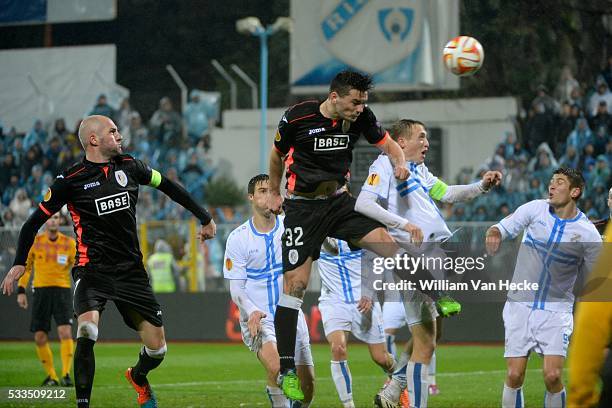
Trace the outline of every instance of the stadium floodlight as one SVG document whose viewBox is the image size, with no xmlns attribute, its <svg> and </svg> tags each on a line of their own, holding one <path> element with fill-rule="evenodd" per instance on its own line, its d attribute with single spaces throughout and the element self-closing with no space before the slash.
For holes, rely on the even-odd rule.
<svg viewBox="0 0 612 408">
<path fill-rule="evenodd" d="M 267 138 L 266 134 L 267 126 L 267 116 L 268 76 L 268 45 L 267 43 L 268 37 L 279 31 L 284 31 L 291 32 L 292 28 L 292 20 L 288 17 L 278 17 L 274 23 L 264 28 L 259 18 L 251 16 L 236 21 L 236 31 L 242 34 L 257 36 L 260 40 L 260 110 L 261 114 L 260 129 L 260 171 L 264 174 L 267 170 L 268 165 Z"/>
</svg>

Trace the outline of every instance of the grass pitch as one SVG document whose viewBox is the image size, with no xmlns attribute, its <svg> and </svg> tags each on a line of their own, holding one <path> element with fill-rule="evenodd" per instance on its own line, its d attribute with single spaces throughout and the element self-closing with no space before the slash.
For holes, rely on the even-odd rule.
<svg viewBox="0 0 612 408">
<path fill-rule="evenodd" d="M 265 373 L 253 354 L 241 344 L 170 343 L 168 354 L 163 364 L 148 375 L 161 407 L 270 407 L 265 391 Z M 441 345 L 437 352 L 437 382 L 442 394 L 429 398 L 429 406 L 454 408 L 499 407 L 505 371 L 502 346 L 450 346 Z M 8 391 L 37 388 L 45 376 L 42 367 L 37 359 L 33 342 L 0 343 L 0 407 L 75 407 L 74 389 L 66 389 L 66 398 L 59 400 L 8 400 Z M 126 368 L 136 362 L 140 345 L 133 343 L 101 343 L 95 346 L 96 362 L 96 374 L 92 396 L 92 407 L 137 407 L 136 395 L 123 376 Z M 357 407 L 371 407 L 374 395 L 385 380 L 382 371 L 370 360 L 366 346 L 360 344 L 349 344 L 349 364 L 353 379 L 353 395 Z M 316 378 L 314 407 L 341 407 L 330 374 L 330 354 L 327 344 L 313 345 Z M 524 393 L 527 406 L 543 406 L 544 387 L 541 372 L 541 359 L 534 357 L 529 363 Z M 61 370 L 58 343 L 52 343 L 56 372 Z"/>
</svg>

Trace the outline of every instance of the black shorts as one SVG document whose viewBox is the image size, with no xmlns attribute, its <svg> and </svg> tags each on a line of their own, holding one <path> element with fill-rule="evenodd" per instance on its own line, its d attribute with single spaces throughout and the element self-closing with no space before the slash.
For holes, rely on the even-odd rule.
<svg viewBox="0 0 612 408">
<path fill-rule="evenodd" d="M 48 333 L 51 328 L 51 318 L 53 315 L 56 325 L 70 325 L 73 323 L 72 316 L 71 289 L 59 287 L 40 287 L 34 289 L 33 295 L 32 316 L 30 329 L 32 332 L 43 331 Z"/>
<path fill-rule="evenodd" d="M 104 309 L 107 301 L 112 300 L 121 314 L 126 324 L 134 330 L 138 330 L 138 325 L 143 319 L 158 327 L 163 326 L 161 308 L 154 295 L 146 270 L 141 266 L 123 267 L 119 266 L 112 270 L 108 270 L 95 267 L 77 267 L 73 269 L 73 276 L 75 280 L 74 311 L 77 317 L 85 312 L 96 310 L 101 313 Z"/>
<path fill-rule="evenodd" d="M 383 224 L 354 211 L 356 199 L 346 192 L 335 197 L 323 200 L 311 200 L 289 199 L 284 201 L 285 218 L 284 223 L 285 230 L 282 241 L 283 272 L 290 271 L 300 266 L 310 257 L 314 260 L 318 260 L 322 244 L 327 236 L 347 241 L 354 250 L 354 243 L 362 238 L 370 232 L 378 228 L 386 228 Z"/>
</svg>

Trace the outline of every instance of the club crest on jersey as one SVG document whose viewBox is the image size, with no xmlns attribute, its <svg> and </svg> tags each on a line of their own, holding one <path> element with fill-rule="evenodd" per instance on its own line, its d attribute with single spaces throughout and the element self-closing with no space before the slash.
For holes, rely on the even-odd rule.
<svg viewBox="0 0 612 408">
<path fill-rule="evenodd" d="M 100 198 L 96 199 L 95 203 L 98 215 L 103 215 L 112 213 L 118 211 L 124 210 L 130 208 L 130 201 L 129 196 L 127 191 L 124 192 Z"/>
<path fill-rule="evenodd" d="M 289 261 L 291 265 L 295 265 L 298 261 L 299 255 L 297 250 L 295 249 L 291 249 L 288 255 Z"/>
<path fill-rule="evenodd" d="M 120 171 L 115 172 L 115 177 L 117 182 L 121 187 L 125 187 L 127 184 L 128 180 L 126 175 L 123 170 L 118 170 Z"/>
<path fill-rule="evenodd" d="M 233 266 L 233 263 L 231 259 L 226 257 L 225 266 L 228 271 L 232 271 L 231 270 Z"/>
<path fill-rule="evenodd" d="M 329 136 L 314 137 L 314 151 L 323 151 L 344 150 L 348 148 L 349 142 L 349 135 L 327 135 Z"/>
</svg>

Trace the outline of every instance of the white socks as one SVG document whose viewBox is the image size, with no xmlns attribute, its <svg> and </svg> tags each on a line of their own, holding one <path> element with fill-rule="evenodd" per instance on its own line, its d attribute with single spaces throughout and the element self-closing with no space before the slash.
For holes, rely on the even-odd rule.
<svg viewBox="0 0 612 408">
<path fill-rule="evenodd" d="M 290 408 L 290 402 L 286 397 L 281 389 L 277 387 L 266 386 L 266 392 L 271 402 L 273 408 Z"/>
<path fill-rule="evenodd" d="M 426 408 L 428 399 L 428 365 L 411 361 L 409 361 L 406 367 L 406 377 L 411 407 Z"/>
<path fill-rule="evenodd" d="M 566 391 L 564 387 L 560 392 L 556 393 L 551 393 L 547 391 L 545 392 L 544 408 L 566 408 Z"/>
<path fill-rule="evenodd" d="M 428 380 L 429 385 L 436 385 L 436 377 L 435 379 L 436 371 L 436 353 L 434 350 L 428 369 L 429 373 L 427 374 L 429 375 Z"/>
<path fill-rule="evenodd" d="M 341 402 L 345 408 L 354 408 L 354 404 L 352 394 L 352 377 L 346 360 L 338 361 L 331 360 L 331 372 L 333 380 Z"/>
<path fill-rule="evenodd" d="M 513 388 L 509 387 L 504 383 L 503 393 L 502 400 L 502 408 L 524 408 L 524 399 L 522 389 L 522 387 L 517 388 Z"/>
</svg>

